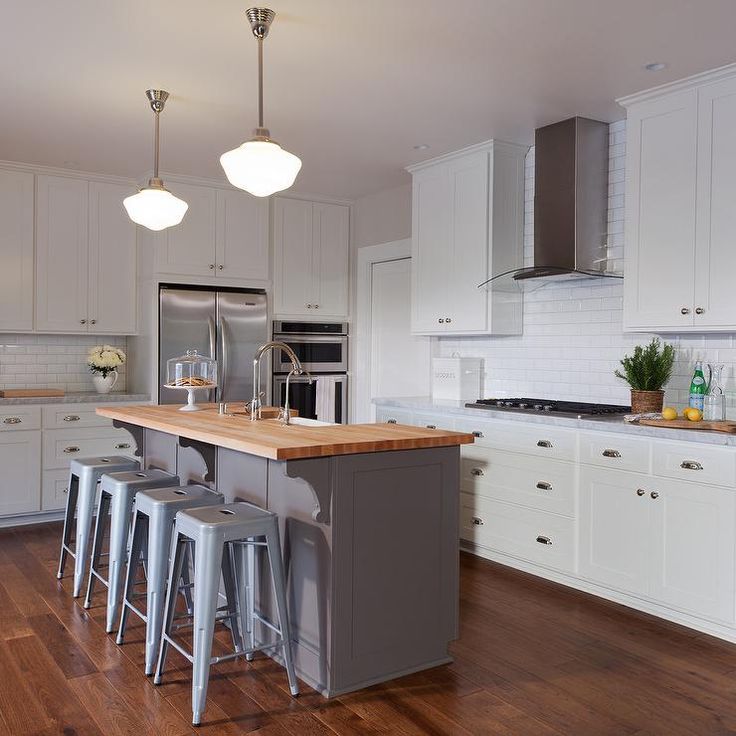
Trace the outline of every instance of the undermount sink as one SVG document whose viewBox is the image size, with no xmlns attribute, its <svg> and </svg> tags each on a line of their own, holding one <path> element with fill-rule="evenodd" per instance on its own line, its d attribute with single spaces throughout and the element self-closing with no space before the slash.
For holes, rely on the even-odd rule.
<svg viewBox="0 0 736 736">
<path fill-rule="evenodd" d="M 297 417 L 291 417 L 289 425 L 311 427 L 320 427 L 335 426 L 335 423 L 321 421 L 313 419 L 300 417 L 296 416 Z M 266 421 L 276 422 L 284 424 L 281 419 L 271 419 Z"/>
</svg>

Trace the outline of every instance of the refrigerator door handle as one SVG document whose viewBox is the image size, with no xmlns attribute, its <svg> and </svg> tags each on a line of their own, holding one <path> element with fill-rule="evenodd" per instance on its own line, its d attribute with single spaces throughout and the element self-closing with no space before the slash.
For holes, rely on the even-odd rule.
<svg viewBox="0 0 736 736">
<path fill-rule="evenodd" d="M 208 320 L 208 329 L 209 341 L 210 357 L 214 359 L 216 358 L 216 340 L 215 323 L 213 317 L 209 315 Z M 216 394 L 217 388 L 210 390 L 209 395 L 210 393 L 209 400 L 212 402 L 216 401 Z M 220 383 L 218 375 L 218 385 Z"/>
<path fill-rule="evenodd" d="M 229 349 L 228 326 L 225 318 L 220 316 L 219 323 L 219 331 L 221 342 L 221 358 L 220 365 L 221 387 L 221 396 L 226 396 L 226 386 L 229 368 L 228 365 Z"/>
</svg>

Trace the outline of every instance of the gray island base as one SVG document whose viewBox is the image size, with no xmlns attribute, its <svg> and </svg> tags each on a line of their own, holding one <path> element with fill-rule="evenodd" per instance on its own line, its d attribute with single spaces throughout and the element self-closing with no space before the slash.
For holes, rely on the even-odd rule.
<svg viewBox="0 0 736 736">
<path fill-rule="evenodd" d="M 295 661 L 299 677 L 327 698 L 450 661 L 448 645 L 458 634 L 458 533 L 459 445 L 296 459 L 276 460 L 118 421 L 136 437 L 146 466 L 176 472 L 184 482 L 204 483 L 222 493 L 227 501 L 249 501 L 279 514 L 286 571 Z M 264 611 L 270 616 L 270 591 L 263 585 L 256 594 Z M 268 641 L 268 628 L 261 626 L 260 639 Z M 268 581 L 266 570 L 261 570 L 261 580 Z"/>
</svg>

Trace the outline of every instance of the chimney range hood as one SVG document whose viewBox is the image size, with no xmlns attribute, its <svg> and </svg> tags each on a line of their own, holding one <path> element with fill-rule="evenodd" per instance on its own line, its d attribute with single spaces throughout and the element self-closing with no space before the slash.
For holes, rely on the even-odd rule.
<svg viewBox="0 0 736 736">
<path fill-rule="evenodd" d="M 581 117 L 575 117 L 535 130 L 534 246 L 534 265 L 495 275 L 481 286 L 507 276 L 516 281 L 545 278 L 566 279 L 592 277 L 606 277 L 621 278 L 621 274 L 607 271 L 608 152 L 609 144 L 608 124 Z"/>
</svg>

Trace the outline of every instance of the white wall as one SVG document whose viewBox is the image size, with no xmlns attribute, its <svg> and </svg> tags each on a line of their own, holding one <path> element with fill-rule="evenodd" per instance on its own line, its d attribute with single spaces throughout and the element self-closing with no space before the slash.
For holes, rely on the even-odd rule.
<svg viewBox="0 0 736 736">
<path fill-rule="evenodd" d="M 405 239 L 411 237 L 411 183 L 405 185 L 357 199 L 354 204 L 354 242 L 357 248 Z"/>
</svg>

